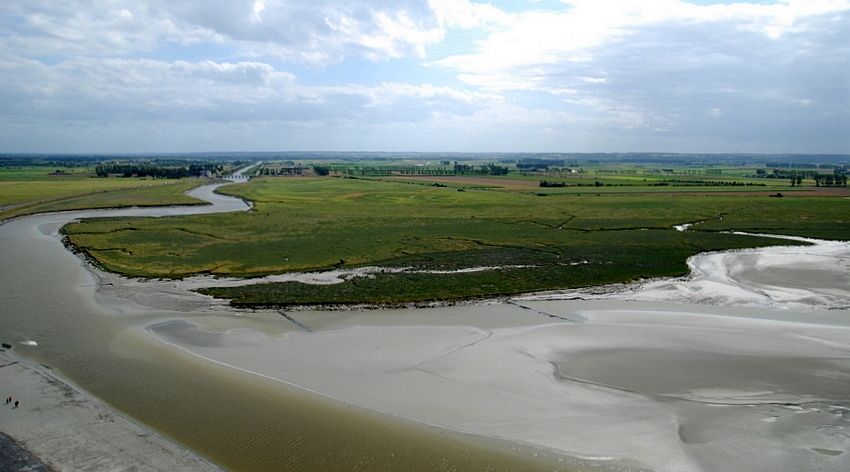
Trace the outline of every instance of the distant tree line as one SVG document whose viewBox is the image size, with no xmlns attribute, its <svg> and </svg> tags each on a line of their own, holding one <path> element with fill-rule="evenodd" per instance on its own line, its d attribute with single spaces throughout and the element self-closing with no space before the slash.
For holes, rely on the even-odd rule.
<svg viewBox="0 0 850 472">
<path fill-rule="evenodd" d="M 537 171 L 542 170 L 548 170 L 551 164 L 547 162 L 535 161 L 522 161 L 515 164 L 518 169 L 523 170 Z"/>
<path fill-rule="evenodd" d="M 212 173 L 219 173 L 224 170 L 224 166 L 220 164 L 208 163 L 194 163 L 187 166 L 163 166 L 152 164 L 103 164 L 96 166 L 95 172 L 98 177 L 107 177 L 114 175 L 127 178 L 132 177 L 147 177 L 171 179 L 176 179 L 188 177 L 198 176 L 202 170 L 206 170 Z"/>
<path fill-rule="evenodd" d="M 489 164 L 476 166 L 461 164 L 454 164 L 454 171 L 456 175 L 507 175 L 509 171 L 509 167 L 500 166 L 493 164 Z"/>
<path fill-rule="evenodd" d="M 0 158 L 0 168 L 9 168 L 31 166 L 60 167 L 73 168 L 73 163 L 54 161 L 37 161 L 26 159 Z"/>
<path fill-rule="evenodd" d="M 677 169 L 667 169 L 651 169 L 642 171 L 642 175 L 656 175 L 660 174 L 671 175 L 722 175 L 722 169 Z M 633 175 L 638 172 L 635 170 L 624 170 L 620 171 L 610 171 L 607 173 L 617 173 L 625 175 Z M 597 173 L 602 173 L 605 171 L 597 171 Z"/>
<path fill-rule="evenodd" d="M 766 186 L 762 183 L 758 183 L 734 181 L 722 181 L 700 180 L 688 180 L 674 179 L 672 180 L 665 180 L 652 185 L 663 186 L 667 185 L 678 186 Z"/>
<path fill-rule="evenodd" d="M 847 174 L 818 174 L 813 176 L 816 186 L 821 186 L 822 183 L 824 187 L 825 186 L 847 186 Z"/>
<path fill-rule="evenodd" d="M 259 170 L 257 172 L 258 175 L 268 176 L 283 175 L 302 175 L 303 168 L 299 166 L 273 167 L 268 167 L 264 166 Z"/>
<path fill-rule="evenodd" d="M 757 169 L 757 176 L 766 178 L 789 179 L 792 187 L 802 185 L 804 179 L 814 180 L 816 186 L 847 186 L 847 176 L 845 167 L 836 167 L 830 175 L 830 173 L 822 174 L 816 171 L 810 170 L 795 170 L 773 169 L 772 173 L 768 174 L 764 169 Z"/>
<path fill-rule="evenodd" d="M 395 175 L 440 176 L 463 175 L 508 175 L 510 168 L 492 164 L 478 165 L 456 164 L 450 167 L 440 166 L 441 167 L 416 165 L 406 166 L 314 166 L 313 170 L 319 175 L 327 175 L 331 172 L 336 172 L 353 176 L 388 176 Z"/>
<path fill-rule="evenodd" d="M 602 169 L 594 171 L 596 175 L 637 175 L 639 171 L 632 169 Z M 646 173 L 646 171 L 643 172 Z"/>
<path fill-rule="evenodd" d="M 766 167 L 773 168 L 783 168 L 781 167 L 792 169 L 829 169 L 833 168 L 836 164 L 828 164 L 796 162 L 789 162 L 785 163 L 781 162 L 766 162 Z"/>
</svg>

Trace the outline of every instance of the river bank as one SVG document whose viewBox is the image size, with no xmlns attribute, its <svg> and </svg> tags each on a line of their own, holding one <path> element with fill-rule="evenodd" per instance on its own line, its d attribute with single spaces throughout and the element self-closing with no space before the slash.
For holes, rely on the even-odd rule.
<svg viewBox="0 0 850 472">
<path fill-rule="evenodd" d="M 73 385 L 184 446 L 188 450 L 197 451 L 227 470 L 252 471 L 353 469 L 367 467 L 380 470 L 434 470 L 438 469 L 527 471 L 548 470 L 551 463 L 520 445 L 500 442 L 439 429 L 423 429 L 408 422 L 318 397 L 296 388 L 281 388 L 280 384 L 192 356 L 165 343 L 145 330 L 146 326 L 175 318 L 227 324 L 273 333 L 289 332 L 292 325 L 277 313 L 238 312 L 226 307 L 220 310 L 202 303 L 185 303 L 185 292 L 161 296 L 152 291 L 134 301 L 119 297 L 102 299 L 96 294 L 111 286 L 91 273 L 87 264 L 63 246 L 58 230 L 71 219 L 99 216 L 159 216 L 221 211 L 243 211 L 249 208 L 243 201 L 213 194 L 210 187 L 193 190 L 192 195 L 216 202 L 212 205 L 189 208 L 173 207 L 55 213 L 4 221 L 0 226 L 0 241 L 5 249 L 0 254 L 0 292 L 5 296 L 0 308 L 0 340 L 14 346 L 15 355 L 34 365 L 49 365 L 54 372 L 73 381 Z M 133 445 L 112 444 L 124 457 L 114 463 L 129 470 L 146 470 L 144 462 L 133 464 Z M 80 435 L 79 449 L 98 452 L 97 435 Z M 40 457 L 50 464 L 50 451 L 40 450 Z M 96 420 L 78 428 L 97 427 Z M 74 426 L 67 427 L 73 437 Z"/>
<path fill-rule="evenodd" d="M 466 307 L 358 312 L 299 312 L 287 314 L 303 331 L 273 335 L 233 325 L 208 324 L 201 320 L 176 320 L 150 325 L 148 330 L 167 343 L 206 360 L 370 410 L 445 429 L 528 445 L 574 458 L 604 470 L 707 471 L 742 470 L 846 470 L 850 462 L 850 342 L 850 325 L 846 311 L 782 312 L 779 320 L 771 318 L 775 311 L 640 302 L 574 301 L 523 301 Z"/>
<path fill-rule="evenodd" d="M 12 402 L 0 406 L 0 430 L 48 467 L 40 470 L 70 471 L 89 470 L 137 470 L 169 472 L 174 471 L 213 472 L 221 469 L 197 455 L 145 427 L 138 424 L 89 395 L 79 390 L 44 366 L 32 363 L 7 352 L 0 352 L 0 389 L 4 398 L 12 398 Z M 13 467 L 5 470 L 24 470 Z"/>
<path fill-rule="evenodd" d="M 575 459 L 572 466 L 664 471 L 763 470 L 845 470 L 850 464 L 850 352 L 850 265 L 850 246 L 845 242 L 813 241 L 814 245 L 758 249 L 699 255 L 690 261 L 693 273 L 687 278 L 525 296 L 461 306 L 336 312 L 305 310 L 285 313 L 289 327 L 276 330 L 218 318 L 173 319 L 147 325 L 147 330 L 170 345 L 205 360 L 372 411 L 454 431 L 532 446 Z M 121 292 L 119 280 L 112 280 L 103 293 Z"/>
<path fill-rule="evenodd" d="M 678 471 L 763 470 L 847 470 L 850 466 L 850 335 L 848 245 L 841 243 L 703 255 L 692 260 L 694 275 L 684 279 L 647 281 L 632 285 L 533 295 L 469 305 L 411 309 L 287 312 L 234 310 L 223 302 L 191 292 L 177 282 L 129 280 L 95 271 L 60 247 L 57 231 L 63 219 L 50 216 L 0 227 L 6 249 L 0 262 L 19 277 L 2 279 L 7 301 L 0 309 L 3 332 L 25 358 L 60 366 L 111 403 L 151 422 L 157 429 L 173 431 L 188 447 L 216 454 L 234 470 L 314 469 L 372 464 L 397 469 L 449 465 L 462 470 L 492 470 L 494 451 L 507 444 L 524 451 L 508 453 L 513 459 L 536 450 L 552 454 L 547 468 Z M 483 439 L 478 458 L 466 463 L 467 446 L 448 452 L 459 440 L 434 441 L 441 431 Z M 81 436 L 78 448 L 97 451 L 97 436 Z M 534 462 L 528 455 L 500 468 L 509 471 Z M 130 460 L 136 445 L 110 445 Z M 13 364 L 0 370 L 27 377 Z M 98 425 L 66 423 L 68 431 Z M 32 450 L 49 463 L 50 449 Z M 64 392 L 61 388 L 50 397 L 61 404 Z"/>
</svg>

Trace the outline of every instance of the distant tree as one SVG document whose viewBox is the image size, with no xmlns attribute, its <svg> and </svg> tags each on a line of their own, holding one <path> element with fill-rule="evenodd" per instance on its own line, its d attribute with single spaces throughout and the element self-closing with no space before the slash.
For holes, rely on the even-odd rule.
<svg viewBox="0 0 850 472">
<path fill-rule="evenodd" d="M 507 167 L 499 166 L 493 164 L 489 164 L 485 167 L 482 167 L 482 171 L 486 174 L 493 175 L 507 175 L 509 170 Z"/>
<path fill-rule="evenodd" d="M 454 170 L 455 174 L 466 174 L 471 173 L 472 170 L 470 165 L 460 164 L 455 163 L 454 166 Z"/>
<path fill-rule="evenodd" d="M 321 176 L 325 176 L 329 175 L 330 169 L 329 167 L 325 166 L 321 166 L 315 165 L 317 166 L 313 166 L 313 170 L 316 174 Z"/>
<path fill-rule="evenodd" d="M 833 185 L 835 181 L 835 176 L 832 174 L 825 174 L 823 177 L 824 185 L 827 186 L 833 186 Z"/>
</svg>

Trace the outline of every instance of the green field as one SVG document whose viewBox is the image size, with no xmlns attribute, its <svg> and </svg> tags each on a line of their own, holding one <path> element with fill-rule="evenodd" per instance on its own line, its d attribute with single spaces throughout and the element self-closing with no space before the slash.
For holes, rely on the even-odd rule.
<svg viewBox="0 0 850 472">
<path fill-rule="evenodd" d="M 0 172 L 0 207 L 40 200 L 54 199 L 71 195 L 81 195 L 113 190 L 142 187 L 150 185 L 154 182 L 136 179 L 99 179 L 83 174 L 72 174 L 60 176 L 50 176 L 43 170 L 39 173 L 16 173 L 12 174 Z"/>
<path fill-rule="evenodd" d="M 66 226 L 69 241 L 106 268 L 132 276 L 151 277 L 182 277 L 198 273 L 250 277 L 294 271 L 319 271 L 337 267 L 381 266 L 448 271 L 477 267 L 494 267 L 484 271 L 452 274 L 400 273 L 354 279 L 331 287 L 290 283 L 209 289 L 204 292 L 233 300 L 237 304 L 272 304 L 401 303 L 482 297 L 634 280 L 638 278 L 680 275 L 686 273 L 686 257 L 705 251 L 788 243 L 772 239 L 722 233 L 718 230 L 757 231 L 843 239 L 850 228 L 850 200 L 840 196 L 817 196 L 773 198 L 744 191 L 734 194 L 650 192 L 557 192 L 543 194 L 507 184 L 502 190 L 489 183 L 482 188 L 432 185 L 429 181 L 395 181 L 391 179 L 305 178 L 258 178 L 249 183 L 222 187 L 220 191 L 255 201 L 255 212 L 154 219 L 96 219 Z M 672 228 L 683 223 L 699 223 L 682 233 Z"/>
<path fill-rule="evenodd" d="M 0 210 L 0 218 L 5 219 L 29 214 L 80 209 L 111 208 L 120 208 L 134 206 L 187 205 L 203 204 L 204 202 L 184 195 L 185 192 L 200 185 L 201 181 L 193 180 L 182 182 L 158 182 L 143 185 L 136 184 L 115 187 L 111 185 L 92 185 L 89 181 L 82 186 L 78 183 L 70 183 L 66 182 L 56 186 L 48 185 L 33 194 L 32 189 L 22 188 L 16 194 L 20 203 L 9 205 Z M 0 183 L 0 191 L 12 191 Z M 23 198 L 32 198 L 32 200 L 23 200 Z M 26 193 L 26 197 L 19 196 Z"/>
<path fill-rule="evenodd" d="M 203 203 L 182 194 L 186 191 L 199 185 L 200 181 L 193 179 L 184 181 L 174 180 L 158 180 L 143 178 L 95 178 L 92 167 L 62 167 L 57 169 L 44 166 L 18 166 L 0 168 L 0 219 L 42 212 L 96 208 L 113 208 L 133 206 L 147 206 Z"/>
<path fill-rule="evenodd" d="M 223 192 L 255 202 L 252 212 L 149 219 L 91 219 L 64 227 L 69 242 L 103 268 L 130 276 L 179 278 L 197 274 L 244 277 L 369 266 L 394 269 L 328 286 L 288 283 L 209 289 L 204 292 L 245 305 L 397 304 L 487 297 L 686 274 L 686 258 L 700 252 L 789 243 L 781 240 L 727 233 L 733 231 L 794 235 L 828 239 L 847 239 L 850 232 L 850 191 L 845 185 L 826 188 L 812 178 L 833 168 L 804 161 L 799 167 L 765 168 L 764 163 L 729 164 L 738 157 L 703 157 L 647 155 L 629 163 L 611 159 L 561 160 L 559 166 L 530 167 L 521 160 L 478 159 L 458 162 L 438 156 L 434 159 L 378 156 L 374 159 L 298 160 L 299 154 L 280 161 L 266 159 L 248 172 L 269 176 L 219 188 Z M 175 168 L 206 165 L 196 157 L 108 158 L 59 158 L 0 160 L 0 218 L 58 210 L 201 203 L 183 193 L 206 181 L 193 178 L 182 181 L 124 176 L 94 177 L 95 167 L 107 163 Z M 223 156 L 209 164 L 226 170 L 245 165 L 244 155 L 235 160 Z M 314 177 L 318 169 L 331 169 L 329 177 Z M 683 233 L 673 228 L 685 223 L 693 225 Z M 848 165 L 840 162 L 834 166 L 836 175 Z M 788 178 L 795 173 L 805 177 L 796 183 Z"/>
</svg>

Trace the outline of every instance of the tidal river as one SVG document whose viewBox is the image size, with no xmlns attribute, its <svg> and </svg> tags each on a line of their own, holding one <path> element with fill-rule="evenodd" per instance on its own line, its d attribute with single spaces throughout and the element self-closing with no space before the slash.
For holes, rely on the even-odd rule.
<svg viewBox="0 0 850 472">
<path fill-rule="evenodd" d="M 80 212 L 32 216 L 0 224 L 0 294 L 0 335 L 18 354 L 49 367 L 119 410 L 230 470 L 645 470 L 668 471 L 776 470 L 850 470 L 850 245 L 822 242 L 807 248 L 778 248 L 707 255 L 693 260 L 694 277 L 590 292 L 563 292 L 475 305 L 425 309 L 336 312 L 239 312 L 185 291 L 179 283 L 128 281 L 94 272 L 63 247 L 56 231 L 69 221 L 81 217 L 121 215 L 158 216 L 247 209 L 243 201 L 217 196 L 206 186 L 191 194 L 215 203 L 206 207 Z"/>
<path fill-rule="evenodd" d="M 303 391 L 190 356 L 152 337 L 142 328 L 158 319 L 234 317 L 233 312 L 178 313 L 152 310 L 130 314 L 119 308 L 98 304 L 94 296 L 99 284 L 78 257 L 63 248 L 57 231 L 67 222 L 84 217 L 186 215 L 207 212 L 247 210 L 245 202 L 213 193 L 214 185 L 193 190 L 189 195 L 212 202 L 212 206 L 67 212 L 29 216 L 0 224 L 0 295 L 0 332 L 3 342 L 12 344 L 17 354 L 48 366 L 83 389 L 139 421 L 231 470 L 352 470 L 356 468 L 376 470 L 538 470 L 541 463 L 529 454 L 489 442 L 480 443 L 472 436 L 448 435 L 434 428 L 412 427 L 404 422 L 311 395 Z"/>
</svg>

